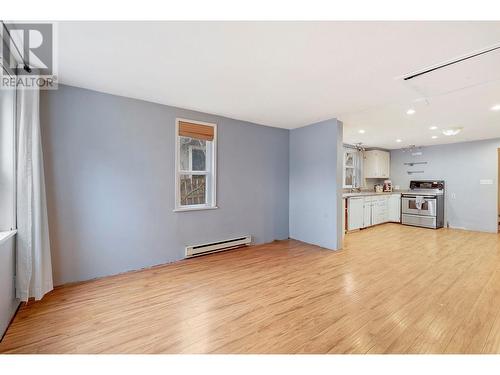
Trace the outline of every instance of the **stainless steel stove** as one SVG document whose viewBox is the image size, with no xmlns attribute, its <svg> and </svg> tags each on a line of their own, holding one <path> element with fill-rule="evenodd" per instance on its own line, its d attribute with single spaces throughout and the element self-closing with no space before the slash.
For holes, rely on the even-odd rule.
<svg viewBox="0 0 500 375">
<path fill-rule="evenodd" d="M 431 180 L 417 181 L 415 180 L 410 182 L 410 192 L 402 194 L 401 201 L 401 220 L 402 224 L 438 229 L 444 227 L 444 191 L 445 183 L 441 180 Z"/>
</svg>

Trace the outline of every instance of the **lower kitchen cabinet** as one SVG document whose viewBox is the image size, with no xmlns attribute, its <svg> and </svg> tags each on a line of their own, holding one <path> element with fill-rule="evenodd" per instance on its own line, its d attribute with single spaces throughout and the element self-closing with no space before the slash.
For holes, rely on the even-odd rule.
<svg viewBox="0 0 500 375">
<path fill-rule="evenodd" d="M 400 194 L 389 194 L 391 195 L 349 197 L 347 204 L 348 230 L 352 230 L 359 229 L 387 222 L 400 222 L 400 198 L 401 198 Z"/>
<path fill-rule="evenodd" d="M 363 227 L 368 227 L 372 225 L 372 198 L 373 197 L 369 196 L 368 197 L 364 197 L 364 212 L 363 223 Z"/>
<path fill-rule="evenodd" d="M 389 195 L 388 204 L 388 210 L 389 216 L 388 220 L 391 222 L 400 222 L 401 220 L 401 195 L 399 194 L 392 194 L 394 195 Z"/>
<path fill-rule="evenodd" d="M 352 197 L 348 199 L 348 230 L 352 230 L 359 229 L 364 227 L 363 223 L 364 211 L 364 197 Z"/>
<path fill-rule="evenodd" d="M 380 196 L 378 197 L 373 197 L 372 200 L 372 213 L 371 211 L 372 217 L 371 224 L 374 225 L 380 224 L 388 221 L 388 196 Z"/>
</svg>

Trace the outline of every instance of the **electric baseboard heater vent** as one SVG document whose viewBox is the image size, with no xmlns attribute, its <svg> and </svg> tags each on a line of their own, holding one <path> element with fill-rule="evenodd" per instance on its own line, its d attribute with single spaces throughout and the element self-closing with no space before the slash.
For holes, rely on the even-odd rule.
<svg viewBox="0 0 500 375">
<path fill-rule="evenodd" d="M 188 258 L 213 253 L 227 250 L 248 245 L 251 243 L 251 236 L 244 236 L 242 237 L 215 242 L 205 244 L 197 245 L 186 246 L 185 251 L 185 257 Z"/>
</svg>

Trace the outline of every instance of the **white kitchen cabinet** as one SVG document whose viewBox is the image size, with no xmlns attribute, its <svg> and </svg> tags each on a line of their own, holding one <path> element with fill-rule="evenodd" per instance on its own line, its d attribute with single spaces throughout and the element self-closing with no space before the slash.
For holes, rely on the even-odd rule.
<svg viewBox="0 0 500 375">
<path fill-rule="evenodd" d="M 379 150 L 370 150 L 364 152 L 364 161 L 363 166 L 364 174 L 364 178 L 390 178 L 390 153 L 385 151 Z"/>
<path fill-rule="evenodd" d="M 353 230 L 363 228 L 364 212 L 364 197 L 352 197 L 348 199 L 348 230 Z"/>
<path fill-rule="evenodd" d="M 343 201 L 342 212 L 342 240 L 343 242 L 346 230 L 346 226 L 347 210 L 347 200 L 348 199 L 344 198 L 341 200 Z"/>
<path fill-rule="evenodd" d="M 357 150 L 350 150 L 344 152 L 344 156 L 343 179 L 343 188 L 351 188 L 356 187 L 356 163 L 358 156 Z"/>
<path fill-rule="evenodd" d="M 380 203 L 380 205 L 382 208 L 381 212 L 381 216 L 380 216 L 382 221 L 380 222 L 384 223 L 389 221 L 389 196 L 385 195 Z"/>
<path fill-rule="evenodd" d="M 364 197 L 364 212 L 363 227 L 368 227 L 372 225 L 371 213 L 372 211 L 372 198 L 373 197 L 369 196 L 368 197 Z"/>
<path fill-rule="evenodd" d="M 388 222 L 400 222 L 400 218 L 401 202 L 400 204 L 401 194 L 388 194 L 386 195 L 379 195 L 350 197 L 347 201 L 347 230 L 354 230 L 363 228 Z"/>
<path fill-rule="evenodd" d="M 379 196 L 372 198 L 372 211 L 371 224 L 374 225 L 380 224 L 388 221 L 388 196 Z"/>
<path fill-rule="evenodd" d="M 372 201 L 371 220 L 371 224 L 374 225 L 379 224 L 378 220 L 379 222 L 378 216 L 379 218 L 378 202 L 376 198 L 374 197 Z"/>
<path fill-rule="evenodd" d="M 401 195 L 399 194 L 394 194 L 389 196 L 388 205 L 389 216 L 389 220 L 387 221 L 396 222 L 400 222 L 401 214 Z"/>
</svg>

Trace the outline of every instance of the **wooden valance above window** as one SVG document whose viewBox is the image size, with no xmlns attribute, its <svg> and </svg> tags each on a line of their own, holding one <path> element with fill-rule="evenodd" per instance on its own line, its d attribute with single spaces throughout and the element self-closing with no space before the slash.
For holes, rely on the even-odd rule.
<svg viewBox="0 0 500 375">
<path fill-rule="evenodd" d="M 179 136 L 181 136 L 210 141 L 213 141 L 214 137 L 214 128 L 213 126 L 197 124 L 184 121 L 179 121 Z"/>
</svg>

